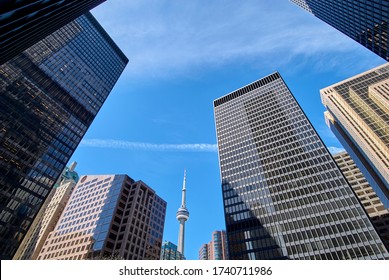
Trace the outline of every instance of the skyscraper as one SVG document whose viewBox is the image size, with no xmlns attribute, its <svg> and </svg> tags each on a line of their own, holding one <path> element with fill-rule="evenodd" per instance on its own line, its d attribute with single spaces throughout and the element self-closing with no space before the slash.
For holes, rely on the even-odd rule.
<svg viewBox="0 0 389 280">
<path fill-rule="evenodd" d="M 360 203 L 333 159 L 278 73 L 274 73 L 214 101 L 214 105 L 225 215 L 230 259 L 388 259 L 389 255 Z"/>
<path fill-rule="evenodd" d="M 34 220 L 21 244 L 18 249 L 13 259 L 30 260 L 36 260 L 50 232 L 53 231 L 67 203 L 74 188 L 78 181 L 79 177 L 77 173 L 74 169 L 77 163 L 73 162 L 69 167 L 66 167 L 56 185 L 50 193 L 45 202 L 43 207 L 42 207 Z"/>
<path fill-rule="evenodd" d="M 203 244 L 199 251 L 199 259 L 202 260 L 229 260 L 228 255 L 227 240 L 226 233 L 223 229 L 223 231 L 214 231 L 212 234 L 212 240 L 207 244 Z"/>
<path fill-rule="evenodd" d="M 326 123 L 334 133 L 355 162 L 366 178 L 369 183 L 380 198 L 386 209 L 389 208 L 389 101 L 389 63 L 378 67 L 328 87 L 320 91 L 322 101 L 328 112 L 325 113 Z"/>
<path fill-rule="evenodd" d="M 126 175 L 88 175 L 82 177 L 76 186 L 62 215 L 54 230 L 49 235 L 37 259 L 97 259 L 114 256 L 124 259 L 139 260 L 159 260 L 160 256 L 166 209 L 166 202 L 157 195 L 154 190 L 141 181 L 136 182 Z"/>
<path fill-rule="evenodd" d="M 19 55 L 0 66 L 0 175 L 0 252 L 0 259 L 12 258 L 36 214 L 99 110 L 128 62 L 126 57 L 90 13 L 78 18 L 34 45 Z"/>
<path fill-rule="evenodd" d="M 347 152 L 343 152 L 333 155 L 333 156 L 339 167 L 349 183 L 352 187 L 358 198 L 361 202 L 364 207 L 377 231 L 384 243 L 387 249 L 389 249 L 389 209 L 385 208 L 377 195 L 367 181 L 360 170 Z"/>
<path fill-rule="evenodd" d="M 389 27 L 388 23 L 389 17 L 388 2 L 385 0 L 369 1 L 371 0 L 289 0 L 306 10 L 325 22 L 380 56 L 389 62 L 389 44 L 388 39 Z"/>
<path fill-rule="evenodd" d="M 168 241 L 164 241 L 162 244 L 161 255 L 161 260 L 185 260 L 185 258 L 178 250 L 177 245 L 173 244 L 173 243 Z"/>
<path fill-rule="evenodd" d="M 67 0 L 58 1 L 52 0 L 19 1 L 3 0 L 0 5 L 0 65 L 19 54 L 23 51 L 65 25 L 69 23 L 106 0 L 85 0 L 81 1 Z"/>
<path fill-rule="evenodd" d="M 181 206 L 178 210 L 176 214 L 176 217 L 180 224 L 179 230 L 178 241 L 178 252 L 180 252 L 184 257 L 184 251 L 185 231 L 185 224 L 189 217 L 189 213 L 187 208 L 186 207 L 186 171 L 185 169 L 182 191 L 182 201 Z"/>
</svg>

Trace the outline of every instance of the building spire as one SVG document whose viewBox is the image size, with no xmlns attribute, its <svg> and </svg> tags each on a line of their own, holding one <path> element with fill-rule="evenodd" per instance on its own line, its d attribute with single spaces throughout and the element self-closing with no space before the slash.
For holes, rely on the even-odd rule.
<svg viewBox="0 0 389 280">
<path fill-rule="evenodd" d="M 189 212 L 187 208 L 186 207 L 186 168 L 184 171 L 184 175 L 182 191 L 182 201 L 181 206 L 178 210 L 176 216 L 176 217 L 180 224 L 179 234 L 178 239 L 178 247 L 177 251 L 179 251 L 183 256 L 184 254 L 184 246 L 185 226 L 185 222 L 188 220 L 189 216 Z"/>
<path fill-rule="evenodd" d="M 183 185 L 182 190 L 182 199 L 181 208 L 186 208 L 186 170 L 185 168 L 184 173 Z"/>
</svg>

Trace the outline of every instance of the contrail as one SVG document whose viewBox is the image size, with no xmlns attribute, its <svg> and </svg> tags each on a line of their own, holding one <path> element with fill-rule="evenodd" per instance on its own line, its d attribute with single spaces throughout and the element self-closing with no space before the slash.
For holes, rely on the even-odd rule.
<svg viewBox="0 0 389 280">
<path fill-rule="evenodd" d="M 131 150 L 136 150 L 159 151 L 170 151 L 193 152 L 217 152 L 217 144 L 160 144 L 146 143 L 125 141 L 121 140 L 103 139 L 83 139 L 80 144 L 81 147 L 111 148 Z"/>
</svg>

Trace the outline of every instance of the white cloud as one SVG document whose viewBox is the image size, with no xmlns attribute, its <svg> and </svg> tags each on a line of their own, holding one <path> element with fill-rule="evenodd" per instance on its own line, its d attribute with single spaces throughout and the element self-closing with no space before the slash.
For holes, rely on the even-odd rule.
<svg viewBox="0 0 389 280">
<path fill-rule="evenodd" d="M 335 146 L 332 146 L 328 147 L 328 149 L 329 150 L 331 154 L 336 154 L 342 152 L 346 151 L 345 150 L 344 148 L 334 147 Z"/>
<path fill-rule="evenodd" d="M 125 141 L 121 140 L 103 139 L 83 139 L 80 144 L 80 147 L 111 148 L 109 149 L 115 148 L 119 149 L 134 150 L 159 151 L 169 151 L 192 152 L 217 152 L 217 144 L 160 144 L 146 143 Z"/>
<path fill-rule="evenodd" d="M 317 68 L 328 70 L 328 62 L 331 57 L 331 64 L 340 64 L 334 54 L 351 56 L 359 45 L 288 1 L 234 1 L 218 0 L 207 2 L 205 6 L 203 1 L 157 0 L 131 1 L 125 0 L 106 1 L 92 12 L 129 58 L 130 62 L 125 73 L 135 76 L 161 76 L 181 73 L 197 67 L 218 67 L 223 66 L 232 61 L 245 61 L 257 66 L 268 64 L 278 68 L 282 65 L 286 65 L 291 60 L 298 57 L 300 63 L 304 62 L 304 58 L 315 58 L 317 62 Z"/>
</svg>

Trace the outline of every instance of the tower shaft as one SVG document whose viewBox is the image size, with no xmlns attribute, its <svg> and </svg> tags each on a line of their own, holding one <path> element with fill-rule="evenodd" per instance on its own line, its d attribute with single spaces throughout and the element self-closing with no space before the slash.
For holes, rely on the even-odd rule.
<svg viewBox="0 0 389 280">
<path fill-rule="evenodd" d="M 184 246 L 185 228 L 185 220 L 181 220 L 180 223 L 179 231 L 178 242 L 178 246 L 177 251 L 178 251 L 183 254 L 184 254 Z"/>
</svg>

